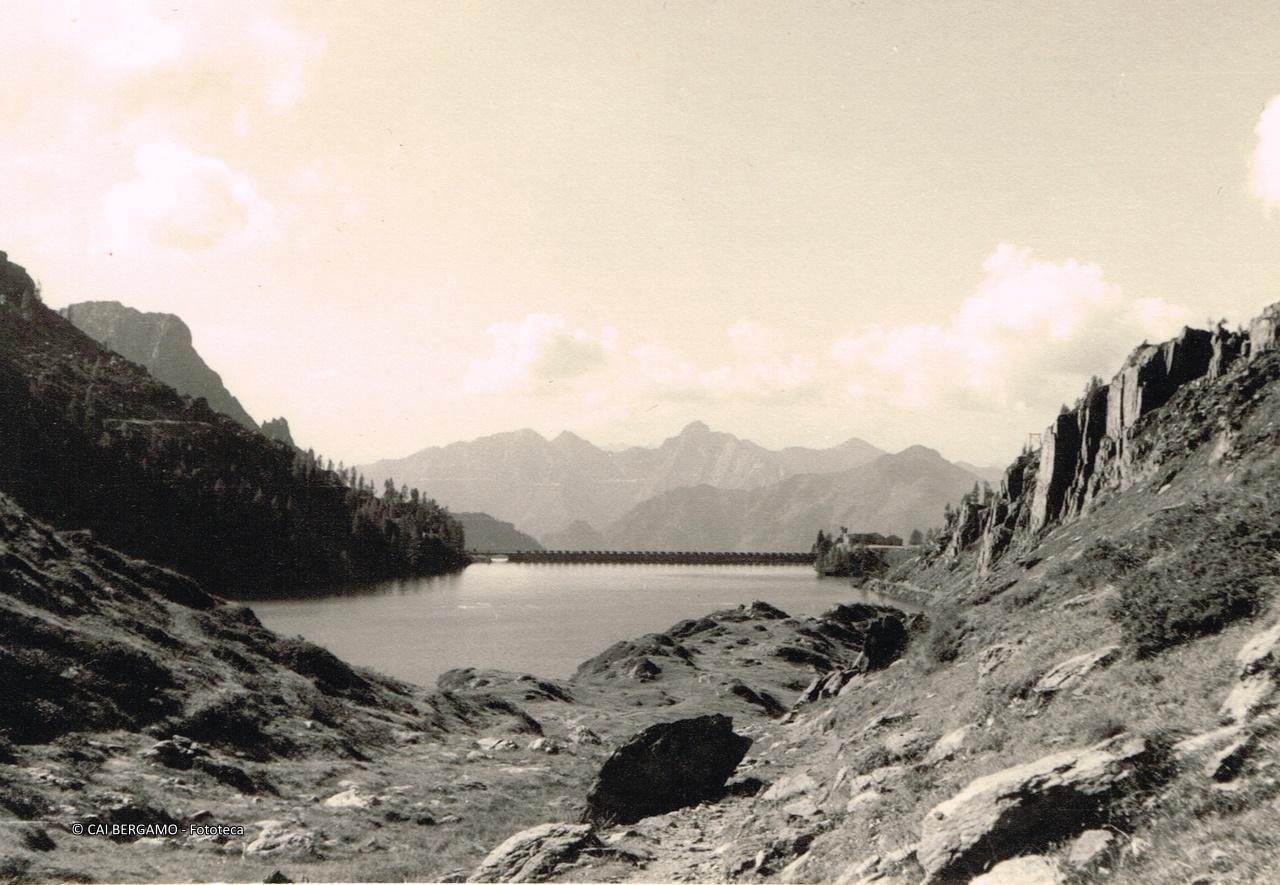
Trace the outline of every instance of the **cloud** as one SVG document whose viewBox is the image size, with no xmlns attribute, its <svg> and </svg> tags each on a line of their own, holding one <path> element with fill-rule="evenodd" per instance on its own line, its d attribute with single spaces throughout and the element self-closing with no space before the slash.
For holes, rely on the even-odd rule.
<svg viewBox="0 0 1280 885">
<path fill-rule="evenodd" d="M 158 5 L 147 0 L 120 0 L 107 4 L 92 0 L 39 4 L 41 26 L 45 35 L 86 58 L 97 71 L 108 74 L 127 75 L 177 63 L 189 49 L 189 31 L 174 15 L 167 15 Z"/>
<path fill-rule="evenodd" d="M 727 335 L 731 358 L 723 362 L 701 365 L 661 343 L 643 344 L 630 352 L 636 376 L 644 382 L 643 396 L 686 401 L 711 401 L 737 399 L 770 402 L 803 398 L 815 391 L 819 374 L 817 361 L 804 355 L 784 352 L 773 331 L 753 321 L 740 320 L 729 329 Z"/>
<path fill-rule="evenodd" d="M 616 346 L 616 332 L 607 328 L 598 333 L 571 328 L 562 316 L 551 314 L 529 314 L 520 322 L 499 322 L 488 327 L 492 350 L 491 355 L 471 363 L 463 383 L 465 391 L 476 393 L 493 393 L 538 390 L 548 385 L 578 377 L 604 364 L 609 354 Z"/>
<path fill-rule="evenodd" d="M 617 331 L 609 327 L 597 332 L 572 327 L 562 315 L 530 314 L 518 322 L 502 322 L 489 326 L 491 354 L 470 363 L 461 386 L 466 393 L 538 393 L 569 395 L 582 402 L 596 404 L 609 400 L 709 402 L 729 400 L 773 401 L 807 396 L 814 389 L 819 372 L 817 360 L 798 354 L 785 352 L 773 332 L 765 326 L 743 319 L 729 328 L 725 341 L 731 358 L 721 361 L 696 361 L 658 340 L 623 348 Z"/>
<path fill-rule="evenodd" d="M 245 245 L 269 238 L 274 234 L 274 214 L 271 206 L 259 195 L 251 179 L 216 157 L 197 153 L 187 146 L 169 140 L 143 144 L 134 151 L 134 177 L 111 188 L 103 198 L 95 240 L 96 250 L 131 255 L 199 252 L 227 245 Z"/>
<path fill-rule="evenodd" d="M 1117 362 L 1142 337 L 1157 338 L 1172 333 L 1183 318 L 1182 310 L 1156 299 L 1127 299 L 1120 287 L 1106 280 L 1100 267 L 1070 260 L 1058 263 L 1038 261 L 1029 250 L 1001 244 L 984 262 L 985 277 L 946 322 L 862 330 L 835 342 L 830 353 L 845 370 L 850 392 L 860 398 L 880 398 L 917 411 L 946 403 L 980 411 L 1018 407 L 1048 408 L 1082 384 L 1092 374 Z"/>
<path fill-rule="evenodd" d="M 19 0 L 36 20 L 51 45 L 62 48 L 69 66 L 78 71 L 84 89 L 97 93 L 96 104 L 115 107 L 122 114 L 162 113 L 184 117 L 212 109 L 232 127 L 246 128 L 249 115 L 260 109 L 279 114 L 296 106 L 305 96 L 309 73 L 325 50 L 324 39 L 278 14 L 279 3 L 265 0 L 246 11 L 230 15 L 221 4 L 188 4 L 180 6 L 148 0 L 72 0 L 43 4 Z"/>
<path fill-rule="evenodd" d="M 1252 193 L 1270 210 L 1280 205 L 1280 95 L 1272 98 L 1262 113 L 1256 128 L 1258 143 L 1252 155 L 1250 165 Z"/>
</svg>

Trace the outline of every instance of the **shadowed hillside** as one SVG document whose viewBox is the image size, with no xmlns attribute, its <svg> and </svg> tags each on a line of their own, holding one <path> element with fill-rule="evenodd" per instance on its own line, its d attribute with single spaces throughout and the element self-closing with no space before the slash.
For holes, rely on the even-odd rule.
<svg viewBox="0 0 1280 885">
<path fill-rule="evenodd" d="M 0 486 L 36 514 L 62 528 L 88 528 L 113 546 L 176 568 L 219 591 L 232 594 L 304 584 L 442 572 L 463 564 L 461 527 L 435 503 L 390 490 L 380 498 L 321 466 L 314 457 L 250 431 L 200 401 L 184 397 L 152 378 L 144 369 L 98 344 L 40 302 L 31 278 L 18 266 L 0 258 L 0 450 Z"/>
</svg>

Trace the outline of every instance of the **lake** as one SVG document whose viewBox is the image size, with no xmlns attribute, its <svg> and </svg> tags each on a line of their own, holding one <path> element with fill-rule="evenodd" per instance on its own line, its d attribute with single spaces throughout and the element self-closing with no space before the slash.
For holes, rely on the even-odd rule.
<svg viewBox="0 0 1280 885">
<path fill-rule="evenodd" d="M 793 615 L 815 615 L 840 602 L 864 601 L 893 603 L 852 588 L 847 579 L 820 578 L 807 566 L 552 565 L 496 562 L 474 564 L 454 575 L 381 583 L 308 598 L 262 600 L 249 603 L 266 627 L 285 635 L 300 635 L 349 661 L 419 684 L 434 685 L 437 676 L 450 668 L 469 666 L 493 668 L 565 678 L 582 662 L 619 640 L 665 630 L 682 619 L 701 616 L 715 610 L 763 600 Z"/>
</svg>

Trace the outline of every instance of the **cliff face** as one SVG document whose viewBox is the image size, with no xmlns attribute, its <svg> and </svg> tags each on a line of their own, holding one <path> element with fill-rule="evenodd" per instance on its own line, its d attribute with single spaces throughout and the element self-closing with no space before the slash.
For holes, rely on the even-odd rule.
<svg viewBox="0 0 1280 885">
<path fill-rule="evenodd" d="M 144 313 L 113 301 L 91 301 L 74 304 L 62 310 L 62 314 L 82 331 L 105 346 L 147 369 L 153 376 L 183 394 L 196 398 L 203 397 L 211 407 L 250 429 L 258 430 L 258 425 L 223 384 L 220 375 L 208 366 L 194 348 L 190 328 L 178 317 L 170 314 Z"/>
<path fill-rule="evenodd" d="M 1064 410 L 1042 434 L 1040 448 L 1023 454 L 1008 469 L 996 497 L 988 503 L 963 507 L 950 527 L 944 554 L 953 558 L 973 544 L 979 544 L 979 572 L 984 573 L 1007 551 L 1024 545 L 1048 528 L 1083 515 L 1102 497 L 1123 490 L 1155 469 L 1144 448 L 1135 444 L 1144 416 L 1162 408 L 1184 387 L 1203 380 L 1209 382 L 1225 376 L 1239 358 L 1251 359 L 1280 345 L 1280 303 L 1269 307 L 1241 333 L 1220 328 L 1212 331 L 1185 328 L 1180 335 L 1160 345 L 1144 344 L 1133 351 L 1109 383 L 1092 382 L 1074 408 Z"/>
</svg>

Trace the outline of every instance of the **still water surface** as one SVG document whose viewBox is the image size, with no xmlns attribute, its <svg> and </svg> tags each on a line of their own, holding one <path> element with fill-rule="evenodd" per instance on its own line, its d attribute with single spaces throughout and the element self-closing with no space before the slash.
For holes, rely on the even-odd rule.
<svg viewBox="0 0 1280 885">
<path fill-rule="evenodd" d="M 881 601 L 850 587 L 846 579 L 819 579 L 811 568 L 795 566 L 553 565 L 497 562 L 474 564 L 458 574 L 434 578 L 395 581 L 302 599 L 276 599 L 249 603 L 267 627 L 285 635 L 299 634 L 345 659 L 409 681 L 432 686 L 440 673 L 459 666 L 490 667 L 553 677 L 567 677 L 581 663 L 617 641 L 667 629 L 679 620 L 762 599 L 793 615 L 815 615 L 842 601 Z"/>
</svg>

